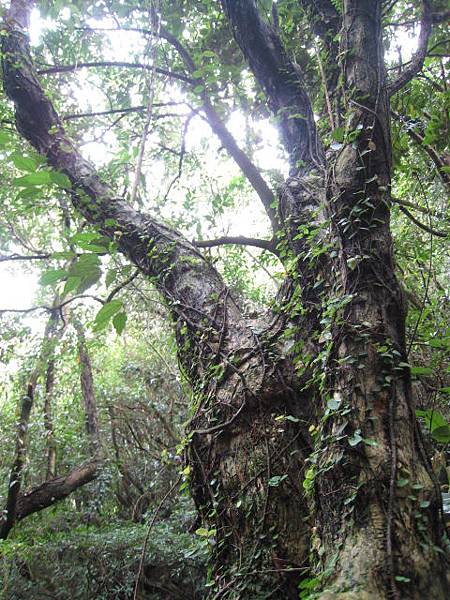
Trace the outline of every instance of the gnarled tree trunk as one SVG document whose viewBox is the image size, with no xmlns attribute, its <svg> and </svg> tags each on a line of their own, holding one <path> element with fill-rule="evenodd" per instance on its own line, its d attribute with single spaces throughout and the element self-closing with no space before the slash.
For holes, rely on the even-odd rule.
<svg viewBox="0 0 450 600">
<path fill-rule="evenodd" d="M 448 598 L 444 566 L 440 497 L 422 447 L 414 413 L 404 340 L 405 304 L 394 271 L 389 224 L 391 161 L 388 88 L 381 49 L 381 0 L 344 0 L 338 13 L 335 1 L 304 2 L 312 30 L 325 41 L 330 58 L 324 68 L 331 127 L 345 123 L 345 139 L 340 150 L 325 152 L 302 75 L 289 58 L 275 29 L 259 16 L 256 0 L 221 0 L 234 36 L 277 118 L 290 162 L 290 177 L 278 191 L 276 214 L 263 202 L 280 241 L 277 253 L 290 273 L 279 313 L 255 323 L 245 317 L 215 269 L 194 246 L 177 232 L 126 205 L 79 154 L 68 137 L 34 70 L 26 35 L 26 19 L 21 10 L 11 13 L 3 40 L 4 89 L 15 104 L 18 129 L 31 144 L 70 179 L 72 203 L 87 220 L 118 243 L 120 249 L 151 279 L 167 301 L 176 330 L 180 361 L 193 385 L 196 403 L 188 450 L 192 491 L 214 547 L 212 576 L 215 598 L 297 598 L 299 582 L 313 586 L 321 599 Z M 282 343 L 288 322 L 294 344 L 290 354 Z M 429 28 L 425 3 L 424 36 Z M 410 77 L 421 61 L 412 60 Z M 340 30 L 340 47 L 332 40 Z M 400 87 L 409 79 L 402 73 Z M 12 2 L 21 9 L 27 2 Z"/>
</svg>

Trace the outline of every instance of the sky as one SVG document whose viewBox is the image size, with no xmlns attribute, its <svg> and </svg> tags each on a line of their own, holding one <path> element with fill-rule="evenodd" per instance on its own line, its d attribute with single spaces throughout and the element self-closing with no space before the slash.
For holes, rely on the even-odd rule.
<svg viewBox="0 0 450 600">
<path fill-rule="evenodd" d="M 23 267 L 17 262 L 0 262 L 0 309 L 24 309 L 33 306 L 35 296 L 38 289 L 38 275 Z M 261 148 L 256 154 L 255 158 L 262 169 L 277 168 L 286 174 L 287 165 L 278 151 L 278 135 L 274 126 L 267 121 L 254 124 L 262 141 Z M 100 110 L 104 107 L 104 97 L 100 92 L 88 84 L 86 73 L 80 70 L 73 88 L 81 110 L 83 106 L 98 106 Z M 114 40 L 110 51 L 114 53 L 108 59 L 127 60 L 131 52 L 143 44 L 142 37 L 128 32 L 115 33 L 110 34 Z M 200 144 L 206 138 L 215 150 L 210 154 L 215 157 L 219 144 L 202 118 L 198 116 L 192 120 L 186 141 L 188 150 L 195 150 L 196 144 Z M 224 224 L 230 234 L 258 235 L 264 217 L 258 211 L 246 215 L 245 231 L 241 228 L 242 215 L 237 215 L 234 220 Z M 407 60 L 416 46 L 417 39 L 399 31 L 398 44 L 393 44 L 388 60 L 395 60 L 397 56 L 396 46 L 401 44 L 403 59 Z M 31 21 L 30 34 L 32 44 L 38 44 L 42 31 L 53 26 L 51 22 L 40 17 L 38 10 L 34 8 Z M 234 112 L 227 124 L 238 143 L 243 141 L 245 130 L 244 116 L 238 112 Z M 105 145 L 94 142 L 83 145 L 83 154 L 100 167 L 99 159 L 105 154 Z M 41 323 L 43 319 L 35 314 L 26 319 L 31 325 L 36 318 Z M 152 165 L 152 177 L 158 180 L 158 165 Z M 103 21 L 101 27 L 116 27 L 114 22 Z M 70 17 L 70 10 L 66 8 L 62 11 L 64 16 Z M 104 141 L 114 144 L 114 135 Z M 159 178 L 163 177 L 161 171 Z"/>
</svg>

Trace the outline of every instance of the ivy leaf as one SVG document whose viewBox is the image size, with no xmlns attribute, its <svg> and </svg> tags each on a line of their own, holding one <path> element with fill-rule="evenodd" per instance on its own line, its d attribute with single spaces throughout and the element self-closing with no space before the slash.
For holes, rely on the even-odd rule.
<svg viewBox="0 0 450 600">
<path fill-rule="evenodd" d="M 396 484 L 398 488 L 402 488 L 409 484 L 409 479 L 405 478 L 401 478 L 397 480 Z"/>
<path fill-rule="evenodd" d="M 348 440 L 349 445 L 352 447 L 354 447 L 360 443 L 363 439 L 359 431 L 355 431 L 354 435 L 350 438 Z"/>
<path fill-rule="evenodd" d="M 286 473 L 285 475 L 279 476 L 275 476 L 269 479 L 268 481 L 268 485 L 271 487 L 278 487 L 287 477 Z"/>
</svg>

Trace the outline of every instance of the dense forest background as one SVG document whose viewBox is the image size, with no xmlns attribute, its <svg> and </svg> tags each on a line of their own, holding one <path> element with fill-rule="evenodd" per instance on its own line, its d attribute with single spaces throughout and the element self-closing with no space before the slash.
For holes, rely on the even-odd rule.
<svg viewBox="0 0 450 600">
<path fill-rule="evenodd" d="M 240 414 L 213 414 L 206 425 L 197 421 L 202 403 L 188 355 L 196 352 L 185 342 L 196 305 L 175 319 L 174 303 L 161 293 L 161 273 L 150 274 L 121 245 L 126 236 L 112 219 L 99 227 L 73 198 L 74 184 L 69 171 L 55 166 L 16 120 L 10 91 L 0 96 L 0 511 L 0 596 L 1 600 L 136 599 L 319 597 L 321 549 L 313 532 L 307 567 L 253 546 L 248 566 L 227 579 L 210 559 L 225 561 L 217 547 L 222 541 L 215 514 L 220 488 L 215 475 L 192 478 L 192 471 L 207 463 L 199 445 L 197 464 L 190 449 L 202 432 L 216 439 Z M 287 293 L 290 319 L 274 330 L 297 373 L 303 372 L 310 349 L 293 334 L 302 299 L 287 288 L 286 277 L 304 290 L 310 285 L 293 277 L 299 258 L 284 250 L 275 197 L 294 168 L 282 128 L 307 119 L 302 114 L 275 114 L 267 91 L 258 79 L 258 65 L 246 51 L 228 3 L 208 0 L 61 2 L 36 2 L 31 14 L 30 35 L 34 69 L 69 138 L 119 198 L 192 242 L 219 274 L 227 289 L 214 299 L 231 297 L 258 334 L 258 317 L 278 313 Z M 399 82 L 390 103 L 392 166 L 390 221 L 397 279 L 407 302 L 405 355 L 388 342 L 376 342 L 380 360 L 392 361 L 410 373 L 416 413 L 428 462 L 443 501 L 444 520 L 450 513 L 448 448 L 450 441 L 448 198 L 450 182 L 450 121 L 448 12 L 446 2 L 380 1 L 381 43 L 389 82 Z M 345 10 L 346 2 L 264 1 L 235 3 L 257 7 L 262 22 L 274 32 L 309 92 L 314 123 L 329 157 L 358 142 L 362 129 L 337 110 L 340 81 L 332 56 L 340 39 L 329 23 Z M 273 405 L 271 436 L 304 423 L 309 435 L 319 437 L 320 418 Z M 400 468 L 394 481 L 397 495 L 413 503 L 419 530 L 430 501 Z M 264 470 L 265 508 L 293 476 L 276 466 Z M 286 597 L 266 588 L 258 572 L 292 573 Z M 401 589 L 412 577 L 399 567 L 389 575 L 392 597 L 413 598 Z M 345 438 L 345 451 L 378 444 L 357 427 Z M 311 503 L 315 474 L 309 464 L 297 477 L 299 487 Z M 314 259 L 331 250 L 303 224 L 296 235 L 309 237 Z M 221 382 L 228 367 L 212 360 L 207 382 Z M 321 418 L 339 410 L 341 396 L 326 396 Z M 347 299 L 323 310 L 321 323 L 330 322 L 346 305 Z M 228 498 L 235 511 L 245 510 L 244 491 Z M 264 522 L 256 535 L 277 537 L 277 525 Z M 348 257 L 348 272 L 357 273 L 365 254 Z M 316 341 L 326 346 L 332 335 L 325 326 Z M 314 372 L 326 372 L 324 355 L 319 353 Z M 198 480 L 213 500 L 201 504 Z M 8 37 L 9 3 L 1 2 Z M 227 328 L 225 316 L 219 332 L 219 349 Z M 200 341 L 208 323 L 199 320 Z M 377 149 L 371 138 L 368 151 Z"/>
</svg>

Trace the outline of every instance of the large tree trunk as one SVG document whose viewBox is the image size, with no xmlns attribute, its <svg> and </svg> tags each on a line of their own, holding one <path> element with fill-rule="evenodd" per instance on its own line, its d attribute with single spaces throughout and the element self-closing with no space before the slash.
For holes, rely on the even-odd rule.
<svg viewBox="0 0 450 600">
<path fill-rule="evenodd" d="M 338 249 L 334 295 L 345 303 L 330 325 L 332 341 L 327 360 L 326 388 L 321 407 L 325 414 L 327 398 L 335 399 L 331 414 L 320 423 L 314 457 L 316 474 L 315 499 L 317 532 L 327 588 L 344 596 L 363 598 L 400 598 L 447 597 L 440 546 L 444 530 L 440 516 L 441 499 L 423 448 L 416 422 L 405 345 L 405 324 L 406 310 L 401 289 L 395 277 L 389 226 L 391 150 L 388 103 L 381 40 L 381 2 L 345 0 L 343 6 L 343 24 L 341 50 L 348 129 L 359 133 L 354 143 L 347 143 L 332 161 L 328 179 L 329 208 Z"/>
<path fill-rule="evenodd" d="M 212 379 L 208 390 L 198 395 L 198 408 L 190 426 L 191 441 L 188 450 L 193 495 L 205 525 L 214 541 L 214 566 L 212 578 L 221 597 L 246 598 L 271 597 L 296 597 L 299 577 L 306 567 L 309 545 L 310 526 L 307 503 L 302 485 L 305 460 L 311 449 L 305 426 L 308 420 L 306 399 L 293 388 L 293 377 L 288 364 L 272 359 L 255 335 L 252 348 L 245 339 L 242 346 L 235 348 L 233 355 L 240 358 L 223 364 L 223 372 Z"/>
<path fill-rule="evenodd" d="M 394 271 L 389 223 L 391 152 L 388 103 L 381 42 L 381 0 L 344 0 L 338 13 L 328 0 L 308 3 L 317 35 L 325 35 L 316 17 L 324 14 L 334 33 L 341 27 L 340 63 L 335 43 L 326 46 L 334 68 L 324 73 L 334 117 L 331 125 L 345 123 L 347 138 L 339 152 L 325 152 L 316 129 L 311 104 L 300 74 L 285 52 L 277 32 L 260 18 L 255 0 L 221 0 L 236 39 L 280 124 L 283 142 L 290 156 L 291 176 L 279 192 L 278 213 L 271 221 L 282 241 L 278 252 L 291 277 L 281 311 L 270 324 L 255 326 L 245 318 L 213 266 L 180 234 L 120 201 L 73 146 L 36 76 L 23 30 L 27 22 L 20 12 L 8 23 L 3 42 L 5 90 L 15 103 L 18 129 L 50 163 L 70 177 L 73 204 L 87 220 L 116 241 L 121 249 L 154 283 L 167 302 L 176 327 L 180 361 L 192 383 L 196 404 L 187 452 L 194 498 L 207 527 L 203 532 L 214 546 L 212 577 L 217 598 L 298 598 L 297 582 L 316 576 L 316 589 L 321 599 L 447 598 L 448 592 L 441 556 L 443 533 L 439 512 L 440 498 L 417 431 L 405 350 L 405 306 Z M 288 319 L 294 343 L 291 358 L 279 339 Z"/>
</svg>

